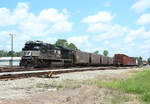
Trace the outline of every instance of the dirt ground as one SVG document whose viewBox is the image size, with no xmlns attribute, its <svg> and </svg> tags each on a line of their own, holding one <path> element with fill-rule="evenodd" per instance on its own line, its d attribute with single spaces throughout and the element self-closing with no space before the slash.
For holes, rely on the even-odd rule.
<svg viewBox="0 0 150 104">
<path fill-rule="evenodd" d="M 110 70 L 91 71 L 81 72 L 69 73 L 57 75 L 52 76 L 55 78 L 33 78 L 35 77 L 22 79 L 4 81 L 0 81 L 0 104 L 141 104 L 141 102 L 139 101 L 137 96 L 120 92 L 105 88 L 99 88 L 95 86 L 92 86 L 81 83 L 90 79 L 91 80 L 97 79 L 102 80 L 109 81 L 113 79 L 124 79 L 132 76 L 136 73 L 135 72 L 143 70 L 143 68 L 135 68 L 133 69 Z"/>
</svg>

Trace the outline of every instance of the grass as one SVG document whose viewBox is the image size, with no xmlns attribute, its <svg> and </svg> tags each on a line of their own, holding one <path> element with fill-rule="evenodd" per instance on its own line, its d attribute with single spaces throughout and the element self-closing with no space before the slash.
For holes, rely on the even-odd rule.
<svg viewBox="0 0 150 104">
<path fill-rule="evenodd" d="M 57 84 L 53 83 L 45 84 L 47 85 L 41 85 L 40 83 L 35 86 L 40 88 L 42 87 L 47 88 L 56 87 L 57 89 L 57 90 L 66 88 L 67 89 L 73 89 L 81 87 L 81 85 L 95 85 L 99 87 L 104 87 L 109 88 L 113 90 L 115 90 L 114 89 L 123 94 L 125 91 L 125 93 L 134 94 L 138 95 L 141 99 L 143 101 L 147 103 L 148 104 L 150 104 L 150 70 L 146 70 L 139 72 L 134 72 L 136 73 L 133 77 L 126 79 L 111 79 L 103 81 L 102 80 L 97 78 L 93 80 L 93 79 L 86 80 L 82 81 L 65 81 L 61 83 Z M 124 95 L 125 96 L 120 96 L 120 94 L 116 95 L 111 99 L 111 103 L 112 102 L 115 104 L 120 104 L 120 102 L 125 101 L 123 102 L 127 102 L 131 100 L 133 100 L 129 97 Z M 106 99 L 105 97 L 106 102 L 108 99 L 106 94 Z"/>
<path fill-rule="evenodd" d="M 113 80 L 110 82 L 104 82 L 98 81 L 92 83 L 96 84 L 99 87 L 105 87 L 118 90 L 128 93 L 136 94 L 140 95 L 140 98 L 145 102 L 148 104 L 150 104 L 150 70 L 144 70 L 146 71 L 138 72 L 137 72 L 135 76 L 131 78 L 129 78 L 125 80 Z"/>
<path fill-rule="evenodd" d="M 51 82 L 47 84 L 41 83 L 37 83 L 36 86 L 38 88 L 48 89 L 49 88 L 56 88 L 57 90 L 64 89 L 73 89 L 81 87 L 80 83 L 79 83 L 75 81 L 70 81 L 72 82 L 68 81 L 64 81 L 60 83 L 52 82 Z M 29 86 L 29 88 L 30 88 L 30 87 Z"/>
</svg>

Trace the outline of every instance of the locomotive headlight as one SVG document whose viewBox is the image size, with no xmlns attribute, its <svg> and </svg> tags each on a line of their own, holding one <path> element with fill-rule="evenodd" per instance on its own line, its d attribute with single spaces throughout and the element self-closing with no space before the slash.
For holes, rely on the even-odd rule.
<svg viewBox="0 0 150 104">
<path fill-rule="evenodd" d="M 41 48 L 39 46 L 35 46 L 34 49 L 38 49 L 37 50 Z"/>
</svg>

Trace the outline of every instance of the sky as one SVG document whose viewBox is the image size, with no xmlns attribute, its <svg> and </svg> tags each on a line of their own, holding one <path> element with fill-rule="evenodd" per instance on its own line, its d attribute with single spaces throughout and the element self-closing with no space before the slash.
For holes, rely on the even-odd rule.
<svg viewBox="0 0 150 104">
<path fill-rule="evenodd" d="M 113 56 L 116 53 L 122 53 L 127 55 L 136 57 L 137 56 L 141 56 L 146 60 L 150 55 L 150 0 L 0 0 L 0 50 L 5 50 L 10 51 L 10 38 L 9 33 L 15 34 L 14 37 L 14 51 L 21 51 L 26 41 L 31 40 L 40 40 L 51 44 L 55 43 L 57 39 L 66 39 L 70 43 L 74 43 L 80 50 L 88 52 L 93 52 L 98 50 L 101 55 L 105 49 L 109 51 L 109 56 Z"/>
</svg>

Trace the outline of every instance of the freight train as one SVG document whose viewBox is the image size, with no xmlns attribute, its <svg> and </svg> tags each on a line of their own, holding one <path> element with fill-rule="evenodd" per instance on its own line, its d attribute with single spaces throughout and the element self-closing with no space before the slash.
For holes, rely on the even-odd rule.
<svg viewBox="0 0 150 104">
<path fill-rule="evenodd" d="M 112 65 L 119 66 L 133 66 L 137 65 L 136 59 L 134 58 L 129 57 L 125 55 L 121 55 L 117 54 L 114 55 L 114 58 L 101 55 L 99 55 L 91 53 L 74 50 L 71 50 L 65 47 L 61 46 L 56 46 L 51 44 L 45 43 L 41 41 L 27 41 L 25 44 L 24 48 L 22 48 L 22 55 L 20 63 L 21 68 L 22 67 L 51 67 L 70 66 L 114 66 Z"/>
</svg>

